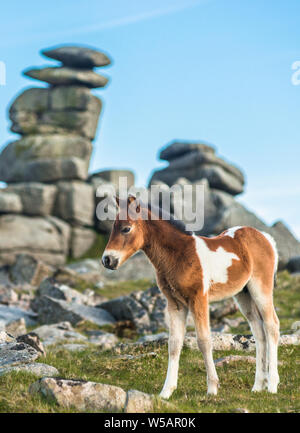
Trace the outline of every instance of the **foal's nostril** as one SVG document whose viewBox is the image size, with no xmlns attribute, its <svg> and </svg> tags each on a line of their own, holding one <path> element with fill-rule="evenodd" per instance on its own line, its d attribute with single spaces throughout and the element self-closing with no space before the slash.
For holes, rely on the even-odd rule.
<svg viewBox="0 0 300 433">
<path fill-rule="evenodd" d="M 102 260 L 103 264 L 105 267 L 109 267 L 110 265 L 111 259 L 110 261 L 110 256 L 106 255 L 107 256 L 104 256 Z"/>
<path fill-rule="evenodd" d="M 102 262 L 105 267 L 113 270 L 117 268 L 119 260 L 113 256 L 111 255 L 107 255 L 102 258 Z"/>
</svg>

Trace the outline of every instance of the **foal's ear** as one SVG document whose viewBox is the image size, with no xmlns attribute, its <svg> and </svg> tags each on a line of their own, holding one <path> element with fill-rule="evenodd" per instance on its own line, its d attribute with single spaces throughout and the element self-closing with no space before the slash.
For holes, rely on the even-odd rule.
<svg viewBox="0 0 300 433">
<path fill-rule="evenodd" d="M 139 201 L 135 196 L 131 195 L 129 195 L 128 198 L 128 206 L 129 206 L 134 202 L 136 202 L 136 212 L 139 213 L 140 211 L 140 205 Z"/>
<path fill-rule="evenodd" d="M 114 196 L 117 206 L 119 207 L 120 200 L 118 196 Z"/>
</svg>

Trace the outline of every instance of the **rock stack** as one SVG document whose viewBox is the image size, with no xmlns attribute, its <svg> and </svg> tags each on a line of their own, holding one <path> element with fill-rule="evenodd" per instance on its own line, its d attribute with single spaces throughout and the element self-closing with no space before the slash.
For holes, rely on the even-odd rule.
<svg viewBox="0 0 300 433">
<path fill-rule="evenodd" d="M 148 186 L 155 185 L 160 187 L 162 193 L 169 194 L 169 187 L 176 184 L 183 188 L 186 185 L 192 185 L 192 201 L 194 210 L 196 201 L 195 189 L 196 185 L 202 185 L 204 193 L 198 201 L 198 209 L 203 209 L 204 226 L 195 233 L 207 236 L 216 235 L 233 226 L 251 226 L 269 233 L 275 238 L 279 252 L 279 267 L 284 268 L 291 258 L 300 255 L 300 244 L 283 222 L 279 221 L 270 227 L 252 212 L 236 200 L 235 196 L 243 192 L 245 180 L 242 171 L 234 165 L 230 164 L 216 155 L 215 148 L 202 142 L 184 142 L 174 141 L 160 151 L 160 158 L 169 162 L 169 166 L 163 169 L 154 171 Z M 171 194 L 171 213 L 175 214 L 179 206 L 183 206 L 185 202 L 176 202 L 176 196 Z"/>
<path fill-rule="evenodd" d="M 204 178 L 208 181 L 210 187 L 224 191 L 232 195 L 236 195 L 242 192 L 245 181 L 242 171 L 233 165 L 216 156 L 214 147 L 203 143 L 193 142 L 184 142 L 174 141 L 160 152 L 160 159 L 165 160 L 169 162 L 169 166 L 161 170 L 155 171 L 150 181 L 150 184 L 157 180 L 162 181 L 170 186 L 176 183 L 179 178 L 185 178 L 191 182 L 196 182 Z"/>
<path fill-rule="evenodd" d="M 20 139 L 7 144 L 0 156 L 0 180 L 7 183 L 7 187 L 0 192 L 0 222 L 0 261 L 5 262 L 13 261 L 17 253 L 30 253 L 51 264 L 62 264 L 70 252 L 73 257 L 78 257 L 89 248 L 95 239 L 94 226 L 95 199 L 93 185 L 87 182 L 89 162 L 102 104 L 100 99 L 91 93 L 91 88 L 104 87 L 107 83 L 107 78 L 94 72 L 94 68 L 109 65 L 111 60 L 102 52 L 83 47 L 63 46 L 41 52 L 46 56 L 61 62 L 59 66 L 25 70 L 25 75 L 48 83 L 48 87 L 42 88 L 34 87 L 27 89 L 18 96 L 10 107 L 9 116 L 12 122 L 11 130 L 21 135 Z"/>
</svg>

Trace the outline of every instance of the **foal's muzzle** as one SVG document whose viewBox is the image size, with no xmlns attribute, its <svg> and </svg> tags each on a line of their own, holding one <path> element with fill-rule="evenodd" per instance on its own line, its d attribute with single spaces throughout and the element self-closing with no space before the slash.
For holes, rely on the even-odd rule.
<svg viewBox="0 0 300 433">
<path fill-rule="evenodd" d="M 111 255 L 104 255 L 102 258 L 102 262 L 104 266 L 105 267 L 113 270 L 117 268 L 119 261 L 119 259 Z"/>
</svg>

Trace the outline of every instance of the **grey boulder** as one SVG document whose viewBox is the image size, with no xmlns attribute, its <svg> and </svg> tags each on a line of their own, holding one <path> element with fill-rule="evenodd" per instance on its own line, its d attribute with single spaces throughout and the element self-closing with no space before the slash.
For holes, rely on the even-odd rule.
<svg viewBox="0 0 300 433">
<path fill-rule="evenodd" d="M 84 227 L 78 227 L 80 226 L 72 228 L 71 236 L 70 249 L 71 256 L 74 258 L 79 258 L 89 251 L 89 250 L 94 244 L 96 240 L 96 233 L 94 230 Z"/>
<path fill-rule="evenodd" d="M 25 372 L 38 376 L 38 377 L 57 376 L 59 375 L 59 371 L 54 367 L 43 363 L 30 363 L 26 364 L 21 364 L 4 368 L 0 368 L 0 376 L 13 372 Z"/>
<path fill-rule="evenodd" d="M 93 226 L 94 220 L 95 204 L 94 191 L 91 185 L 87 183 L 76 181 L 70 182 L 58 182 L 57 184 L 58 192 L 54 212 L 56 216 L 73 224 L 81 224 L 87 226 Z"/>
<path fill-rule="evenodd" d="M 42 54 L 47 57 L 60 61 L 65 65 L 74 67 L 87 68 L 99 67 L 109 65 L 111 62 L 110 58 L 104 53 L 98 50 L 86 47 L 78 46 L 61 46 L 48 49 L 42 50 Z"/>
<path fill-rule="evenodd" d="M 48 377 L 41 379 L 30 386 L 29 392 L 33 394 L 38 392 L 48 399 L 54 401 L 60 406 L 69 408 L 72 407 L 82 411 L 91 410 L 121 411 L 124 407 L 126 399 L 126 392 L 121 388 L 116 386 L 80 380 L 74 380 Z"/>
<path fill-rule="evenodd" d="M 0 214 L 5 213 L 15 213 L 17 214 L 22 213 L 23 209 L 22 202 L 18 194 L 16 194 L 12 192 L 8 192 L 7 187 L 4 191 L 0 191 Z"/>
<path fill-rule="evenodd" d="M 56 195 L 57 190 L 55 185 L 49 185 L 36 182 L 28 182 L 24 183 L 18 183 L 9 185 L 6 189 L 6 191 L 17 195 L 21 203 L 22 211 L 23 214 L 27 215 L 44 216 L 49 215 L 52 213 Z"/>
<path fill-rule="evenodd" d="M 45 324 L 57 323 L 63 321 L 69 321 L 73 326 L 84 321 L 88 321 L 100 326 L 114 323 L 115 321 L 114 317 L 102 308 L 97 308 L 80 304 L 76 302 L 69 302 L 49 297 L 50 296 L 40 296 L 35 305 L 37 312 L 39 322 Z"/>
<path fill-rule="evenodd" d="M 38 217 L 32 217 L 17 215 L 5 215 L 0 217 L 0 235 L 1 239 L 0 252 L 0 261 L 4 264 L 11 264 L 15 262 L 17 255 L 24 253 L 31 255 L 51 265 L 55 265 L 64 264 L 68 250 L 70 231 L 68 224 L 54 217 L 48 217 L 44 218 Z"/>
<path fill-rule="evenodd" d="M 108 78 L 98 74 L 95 71 L 65 66 L 67 67 L 53 67 L 39 68 L 29 69 L 24 71 L 24 75 L 42 81 L 46 82 L 53 85 L 82 85 L 87 87 L 92 88 L 104 87 L 108 82 Z"/>
</svg>

